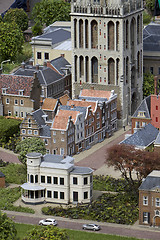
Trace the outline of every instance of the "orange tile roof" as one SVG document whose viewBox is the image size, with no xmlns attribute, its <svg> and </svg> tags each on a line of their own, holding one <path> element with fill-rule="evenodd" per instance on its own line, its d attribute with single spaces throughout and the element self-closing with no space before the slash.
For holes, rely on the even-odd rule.
<svg viewBox="0 0 160 240">
<path fill-rule="evenodd" d="M 62 96 L 59 98 L 60 103 L 63 105 L 67 105 L 67 101 L 70 100 L 70 96 L 69 98 L 68 94 L 66 94 Z"/>
<path fill-rule="evenodd" d="M 69 100 L 68 103 L 69 107 L 70 106 L 74 104 L 76 106 L 84 107 L 88 107 L 91 106 L 92 111 L 95 112 L 96 111 L 96 107 L 97 103 L 95 102 L 83 100 Z"/>
<path fill-rule="evenodd" d="M 106 98 L 109 99 L 111 95 L 111 91 L 98 90 L 90 89 L 82 89 L 81 94 L 80 96 L 83 97 L 83 96 L 88 97 L 102 98 Z"/>
<path fill-rule="evenodd" d="M 68 117 L 71 116 L 72 117 L 72 121 L 75 123 L 77 115 L 77 114 L 81 113 L 79 111 L 65 110 L 61 110 L 63 109 L 59 110 L 58 114 L 56 115 L 66 117 L 70 118 Z"/>
<path fill-rule="evenodd" d="M 42 106 L 42 110 L 49 110 L 53 111 L 56 105 L 57 101 L 57 99 L 47 98 L 45 98 L 45 99 Z"/>
<path fill-rule="evenodd" d="M 54 119 L 53 125 L 52 128 L 55 129 L 66 130 L 67 128 L 68 121 L 69 117 L 60 116 L 56 115 Z"/>
</svg>

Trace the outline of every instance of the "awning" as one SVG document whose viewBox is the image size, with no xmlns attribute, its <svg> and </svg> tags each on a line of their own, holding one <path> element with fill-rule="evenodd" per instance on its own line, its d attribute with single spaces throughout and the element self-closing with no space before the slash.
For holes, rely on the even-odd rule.
<svg viewBox="0 0 160 240">
<path fill-rule="evenodd" d="M 39 190 L 43 190 L 46 188 L 38 185 L 34 185 L 29 183 L 23 183 L 25 184 L 21 185 L 21 189 L 22 188 L 25 190 L 30 190 L 34 191 Z"/>
</svg>

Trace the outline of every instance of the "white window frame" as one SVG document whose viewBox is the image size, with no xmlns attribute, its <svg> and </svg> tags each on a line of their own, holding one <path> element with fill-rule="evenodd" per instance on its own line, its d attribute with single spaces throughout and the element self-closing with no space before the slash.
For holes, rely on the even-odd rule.
<svg viewBox="0 0 160 240">
<path fill-rule="evenodd" d="M 12 113 L 9 109 L 8 111 L 8 116 L 11 116 L 12 114 Z"/>
<path fill-rule="evenodd" d="M 60 155 L 64 155 L 64 148 L 60 148 Z"/>
<path fill-rule="evenodd" d="M 26 134 L 26 129 L 22 129 L 22 134 Z"/>
<path fill-rule="evenodd" d="M 34 135 L 38 135 L 38 130 L 34 130 Z"/>
<path fill-rule="evenodd" d="M 30 136 L 32 134 L 32 130 L 30 129 L 27 131 Z"/>
<path fill-rule="evenodd" d="M 160 198 L 155 198 L 155 205 L 156 207 L 160 207 Z"/>
<path fill-rule="evenodd" d="M 53 139 L 53 143 L 56 143 L 56 139 Z"/>
<path fill-rule="evenodd" d="M 9 104 L 10 103 L 10 99 L 8 98 L 6 98 L 6 104 Z"/>
<path fill-rule="evenodd" d="M 15 105 L 18 105 L 18 99 L 15 99 L 14 102 Z M 16 102 L 17 100 L 17 104 Z"/>
<path fill-rule="evenodd" d="M 148 212 L 143 212 L 144 216 L 143 214 L 144 221 L 142 222 L 147 223 L 148 223 Z"/>
<path fill-rule="evenodd" d="M 24 106 L 22 105 L 24 105 L 24 100 L 22 98 L 20 101 L 20 105 Z"/>
<path fill-rule="evenodd" d="M 64 142 L 64 138 L 61 138 L 61 141 Z"/>
<path fill-rule="evenodd" d="M 56 135 L 56 131 L 53 131 L 53 135 L 55 136 Z"/>
<path fill-rule="evenodd" d="M 61 131 L 61 134 L 64 134 L 64 131 Z"/>
<path fill-rule="evenodd" d="M 143 196 L 143 204 L 144 206 L 148 206 L 148 196 Z"/>
</svg>

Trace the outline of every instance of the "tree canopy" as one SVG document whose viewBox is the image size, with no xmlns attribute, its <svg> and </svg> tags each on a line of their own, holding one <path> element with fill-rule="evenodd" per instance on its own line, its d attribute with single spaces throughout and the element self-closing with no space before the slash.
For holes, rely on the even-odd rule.
<svg viewBox="0 0 160 240">
<path fill-rule="evenodd" d="M 26 240 L 35 240 L 39 239 L 54 240 L 67 240 L 69 239 L 66 230 L 60 229 L 56 227 L 50 226 L 44 227 L 46 228 L 42 227 L 38 227 L 38 226 L 34 228 L 28 233 L 28 236 L 23 239 Z"/>
<path fill-rule="evenodd" d="M 31 138 L 27 138 L 17 144 L 16 149 L 16 150 L 19 154 L 19 160 L 24 164 L 26 164 L 26 154 L 32 152 L 36 152 L 40 153 L 44 155 L 46 152 L 45 146 L 44 142 L 41 139 L 33 137 Z"/>
<path fill-rule="evenodd" d="M 9 9 L 6 13 L 3 19 L 4 22 L 9 22 L 7 23 L 15 22 L 23 32 L 24 31 L 28 28 L 28 22 L 29 20 L 26 12 L 21 8 L 21 9 L 16 8 L 14 9 Z"/>
<path fill-rule="evenodd" d="M 110 168 L 110 166 L 114 167 L 115 170 L 119 170 L 124 178 L 125 178 L 129 183 L 134 184 L 133 171 L 135 175 L 136 174 L 137 179 L 139 182 L 151 172 L 151 171 L 156 170 L 160 170 L 160 157 L 158 153 L 156 152 L 149 152 L 146 150 L 142 150 L 136 149 L 132 146 L 130 145 L 120 144 L 118 145 L 114 145 L 107 149 L 106 159 L 106 163 Z"/>
<path fill-rule="evenodd" d="M 32 12 L 32 17 L 35 22 L 40 22 L 41 25 L 46 24 L 47 27 L 49 25 L 56 21 L 69 21 L 70 19 L 70 15 L 69 17 L 70 11 L 70 3 L 68 3 L 62 0 L 43 0 L 40 2 L 35 4 L 35 5 Z"/>
<path fill-rule="evenodd" d="M 146 97 L 150 95 L 150 94 L 154 94 L 154 76 L 149 72 L 147 73 L 145 73 L 143 77 L 143 96 Z"/>
<path fill-rule="evenodd" d="M 152 12 L 154 11 L 155 4 L 155 0 L 146 0 L 145 3 L 146 1 L 146 6 L 149 11 Z"/>
<path fill-rule="evenodd" d="M 5 22 L 0 22 L 0 59 L 1 61 L 9 59 L 14 60 L 18 54 L 22 52 L 22 46 L 24 42 L 23 34 L 15 22 L 9 22 L 11 23 Z"/>
<path fill-rule="evenodd" d="M 16 238 L 17 233 L 14 222 L 9 218 L 8 218 L 6 214 L 5 214 L 0 211 L 0 239 L 11 240 L 15 240 Z"/>
</svg>

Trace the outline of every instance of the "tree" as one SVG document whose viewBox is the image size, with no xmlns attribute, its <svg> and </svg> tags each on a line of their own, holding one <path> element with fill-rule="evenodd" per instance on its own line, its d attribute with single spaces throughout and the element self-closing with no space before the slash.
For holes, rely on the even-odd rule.
<svg viewBox="0 0 160 240">
<path fill-rule="evenodd" d="M 155 4 L 155 0 L 146 0 L 146 6 L 149 11 L 152 12 L 154 11 Z"/>
<path fill-rule="evenodd" d="M 150 94 L 154 94 L 154 76 L 149 72 L 147 73 L 145 73 L 143 79 L 143 96 L 146 97 L 150 95 Z"/>
<path fill-rule="evenodd" d="M 41 139 L 33 137 L 31 138 L 27 138 L 17 144 L 16 148 L 16 152 L 20 153 L 19 154 L 19 160 L 24 164 L 26 164 L 26 154 L 30 152 L 36 152 L 40 153 L 44 155 L 46 152 L 45 146 L 44 142 Z"/>
<path fill-rule="evenodd" d="M 0 239 L 5 240 L 3 239 L 8 240 L 15 240 L 16 238 L 17 233 L 14 222 L 9 218 L 8 218 L 6 214 L 5 214 L 0 211 Z"/>
<path fill-rule="evenodd" d="M 156 170 L 160 170 L 160 157 L 158 153 L 156 152 L 149 152 L 146 150 L 142 150 L 136 149 L 132 146 L 131 145 L 119 144 L 120 145 L 115 145 L 110 147 L 107 151 L 106 159 L 106 163 L 110 168 L 110 166 L 114 167 L 114 170 L 119 170 L 124 178 L 129 182 L 127 183 L 134 185 L 133 174 L 133 169 L 136 174 L 137 178 L 139 182 L 151 172 L 151 171 Z"/>
<path fill-rule="evenodd" d="M 40 22 L 36 22 L 34 26 L 32 28 L 32 32 L 33 36 L 41 35 L 42 33 L 42 24 L 41 26 Z"/>
<path fill-rule="evenodd" d="M 35 4 L 35 5 L 32 12 L 32 17 L 35 22 L 39 22 L 42 24 L 40 25 L 46 24 L 47 26 L 51 24 L 56 21 L 69 21 L 70 19 L 70 15 L 69 17 L 70 11 L 70 4 L 62 0 L 43 0 L 40 2 Z"/>
<path fill-rule="evenodd" d="M 9 59 L 14 60 L 18 54 L 22 52 L 22 46 L 24 42 L 23 34 L 20 30 L 18 26 L 13 22 L 7 23 L 9 22 L 3 23 L 5 22 L 0 22 L 0 59 L 1 61 Z"/>
<path fill-rule="evenodd" d="M 4 22 L 9 22 L 7 23 L 15 22 L 23 32 L 27 29 L 28 29 L 28 22 L 29 20 L 26 12 L 21 8 L 21 9 L 16 8 L 14 9 L 9 9 L 6 13 L 3 19 Z"/>
<path fill-rule="evenodd" d="M 56 227 L 50 226 L 44 227 L 46 228 L 42 227 L 38 227 L 38 226 L 34 228 L 28 233 L 28 236 L 23 239 L 26 240 L 35 240 L 39 239 L 54 240 L 68 240 L 68 235 L 66 231 L 67 230 L 60 229 Z"/>
</svg>

